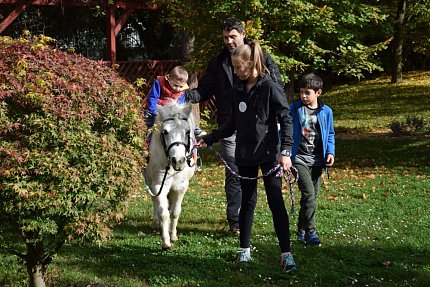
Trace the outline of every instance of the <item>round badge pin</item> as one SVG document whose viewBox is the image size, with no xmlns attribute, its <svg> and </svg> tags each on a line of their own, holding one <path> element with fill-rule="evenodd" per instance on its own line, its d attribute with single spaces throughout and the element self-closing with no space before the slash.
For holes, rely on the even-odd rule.
<svg viewBox="0 0 430 287">
<path fill-rule="evenodd" d="M 246 111 L 247 107 L 246 103 L 244 102 L 240 102 L 239 105 L 239 111 L 243 113 L 244 112 Z"/>
</svg>

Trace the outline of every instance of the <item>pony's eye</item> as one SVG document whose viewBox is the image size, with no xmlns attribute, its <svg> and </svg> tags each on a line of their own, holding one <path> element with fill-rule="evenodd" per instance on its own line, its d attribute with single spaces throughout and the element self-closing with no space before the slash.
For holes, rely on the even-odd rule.
<svg viewBox="0 0 430 287">
<path fill-rule="evenodd" d="M 168 133 L 168 131 L 164 129 L 162 132 L 163 135 L 167 135 Z"/>
</svg>

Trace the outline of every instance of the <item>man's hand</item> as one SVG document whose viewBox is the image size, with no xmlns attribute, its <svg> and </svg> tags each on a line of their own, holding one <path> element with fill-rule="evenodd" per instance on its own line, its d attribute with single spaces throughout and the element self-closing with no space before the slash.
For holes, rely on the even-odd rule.
<svg viewBox="0 0 430 287">
<path fill-rule="evenodd" d="M 198 143 L 197 142 L 198 147 L 205 148 L 207 147 L 207 145 L 203 139 L 200 139 Z"/>
<path fill-rule="evenodd" d="M 291 159 L 289 156 L 280 155 L 279 162 L 284 171 L 288 171 L 289 172 L 291 168 L 292 164 Z"/>
</svg>

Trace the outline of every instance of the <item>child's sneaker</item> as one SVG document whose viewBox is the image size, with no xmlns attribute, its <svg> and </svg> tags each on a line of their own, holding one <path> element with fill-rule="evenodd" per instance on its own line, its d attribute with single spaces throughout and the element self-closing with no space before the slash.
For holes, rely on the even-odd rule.
<svg viewBox="0 0 430 287">
<path fill-rule="evenodd" d="M 250 253 L 250 251 L 245 248 L 242 248 L 238 250 L 236 254 L 236 259 L 238 263 L 249 263 L 252 259 Z"/>
<path fill-rule="evenodd" d="M 280 264 L 283 270 L 287 272 L 293 272 L 297 271 L 297 267 L 292 254 L 290 253 L 292 252 L 281 253 L 281 260 Z"/>
<path fill-rule="evenodd" d="M 297 240 L 300 242 L 305 243 L 305 231 L 303 229 L 299 229 L 297 233 Z"/>
<path fill-rule="evenodd" d="M 315 230 L 312 230 L 305 234 L 305 241 L 306 245 L 313 245 L 318 246 L 322 243 L 321 242 Z"/>
</svg>

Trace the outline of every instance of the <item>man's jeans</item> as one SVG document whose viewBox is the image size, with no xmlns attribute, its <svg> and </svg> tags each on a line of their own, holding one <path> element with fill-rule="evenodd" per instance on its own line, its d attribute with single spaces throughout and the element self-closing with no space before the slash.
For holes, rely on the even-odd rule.
<svg viewBox="0 0 430 287">
<path fill-rule="evenodd" d="M 234 226 L 238 227 L 240 206 L 241 206 L 241 192 L 240 181 L 238 177 L 233 174 L 226 168 L 225 179 L 225 190 L 227 202 L 227 207 L 226 211 L 227 215 L 227 219 L 230 226 Z M 220 140 L 221 146 L 222 155 L 224 159 L 230 167 L 234 172 L 238 173 L 238 169 L 235 162 L 236 134 L 235 135 Z"/>
</svg>

